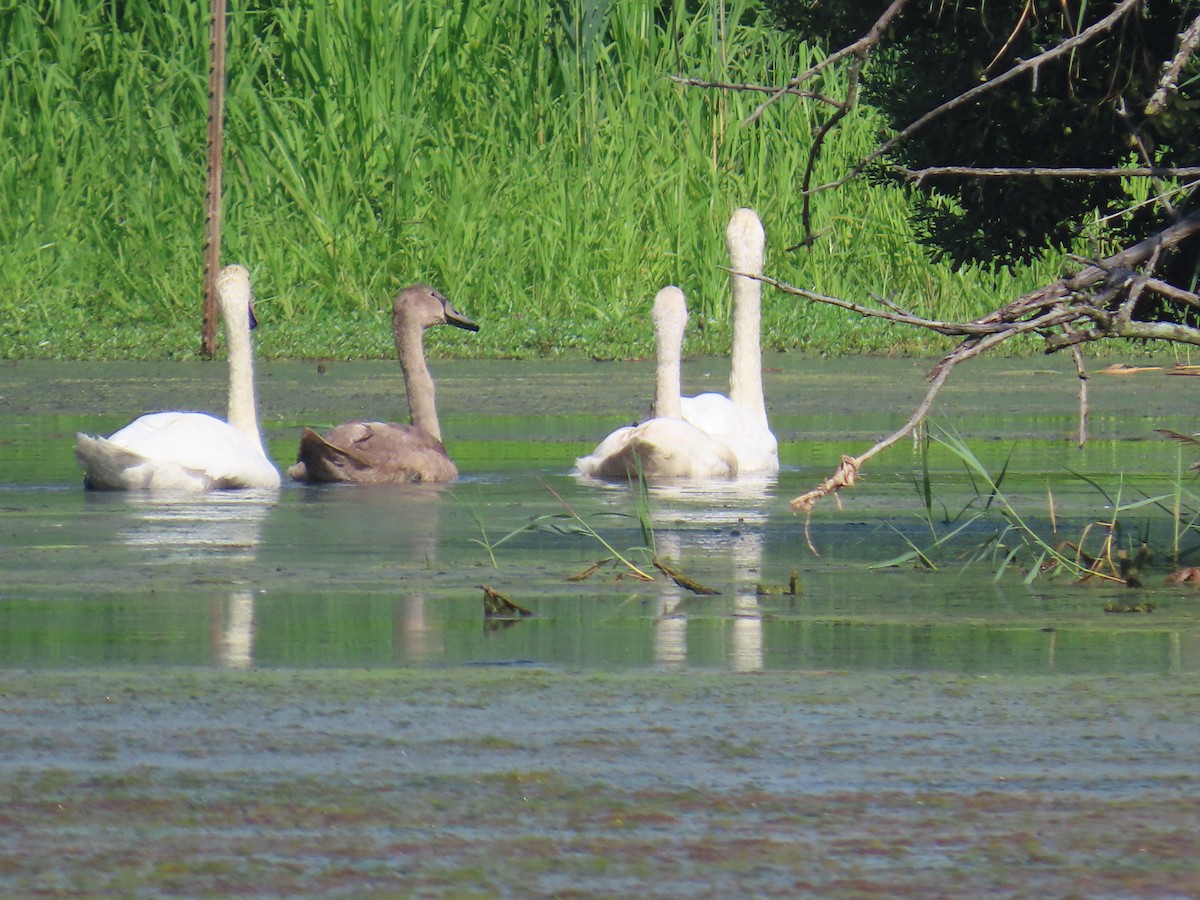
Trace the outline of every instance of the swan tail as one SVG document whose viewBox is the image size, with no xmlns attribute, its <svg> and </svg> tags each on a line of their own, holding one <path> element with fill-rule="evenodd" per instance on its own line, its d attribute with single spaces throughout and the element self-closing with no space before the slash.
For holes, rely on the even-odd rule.
<svg viewBox="0 0 1200 900">
<path fill-rule="evenodd" d="M 311 428 L 305 427 L 302 433 L 297 463 L 288 469 L 289 476 L 298 481 L 317 482 L 333 482 L 356 481 L 353 473 L 370 467 L 370 462 L 360 454 L 334 445 Z"/>
<path fill-rule="evenodd" d="M 595 477 L 613 479 L 633 479 L 640 473 L 646 476 L 703 479 L 723 479 L 736 477 L 738 473 L 738 458 L 731 448 L 710 438 L 683 420 L 663 417 L 651 420 L 638 426 L 619 429 L 603 441 L 591 455 L 576 460 L 576 465 L 581 473 Z"/>
<path fill-rule="evenodd" d="M 715 442 L 702 441 L 701 446 L 683 446 L 658 440 L 657 436 L 651 437 L 637 436 L 630 442 L 628 466 L 635 472 L 638 468 L 646 475 L 698 479 L 715 479 L 735 478 L 739 472 L 737 458 L 729 448 Z"/>
<path fill-rule="evenodd" d="M 218 485 L 204 473 L 195 471 L 177 464 L 151 459 L 120 446 L 107 439 L 79 433 L 75 449 L 76 460 L 84 470 L 84 487 L 90 490 L 142 490 L 196 492 L 211 490 Z"/>
<path fill-rule="evenodd" d="M 719 458 L 718 468 L 723 465 L 723 469 L 714 473 L 719 477 L 737 478 L 740 468 L 738 458 L 731 448 L 724 444 L 719 444 L 717 451 Z"/>
<path fill-rule="evenodd" d="M 115 445 L 104 439 L 78 433 L 74 451 L 76 459 L 84 471 L 84 487 L 93 490 L 119 490 L 125 486 L 127 471 L 145 461 L 141 457 Z"/>
</svg>

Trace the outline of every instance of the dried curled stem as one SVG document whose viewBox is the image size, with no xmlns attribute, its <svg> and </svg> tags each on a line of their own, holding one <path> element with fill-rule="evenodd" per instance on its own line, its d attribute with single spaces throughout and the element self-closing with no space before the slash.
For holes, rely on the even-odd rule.
<svg viewBox="0 0 1200 900">
<path fill-rule="evenodd" d="M 923 401 L 902 427 L 857 456 L 843 456 L 838 470 L 819 485 L 791 500 L 791 509 L 810 515 L 816 503 L 856 483 L 864 463 L 915 430 L 924 420 L 954 367 L 1016 336 L 1031 333 L 1042 337 L 1047 353 L 1071 348 L 1080 381 L 1080 441 L 1085 438 L 1087 411 L 1086 375 L 1079 349 L 1082 344 L 1106 338 L 1162 339 L 1200 346 L 1200 328 L 1173 321 L 1147 321 L 1136 317 L 1138 298 L 1149 291 L 1182 306 L 1194 308 L 1195 294 L 1152 278 L 1153 269 L 1164 251 L 1200 230 L 1200 210 L 1175 223 L 1158 234 L 1101 261 L 1095 261 L 1077 273 L 1032 292 L 978 319 L 960 323 L 929 319 L 910 313 L 891 302 L 883 301 L 885 309 L 828 297 L 763 276 L 758 279 L 788 293 L 868 316 L 962 338 L 960 343 L 937 363 L 927 376 L 930 386 Z"/>
</svg>

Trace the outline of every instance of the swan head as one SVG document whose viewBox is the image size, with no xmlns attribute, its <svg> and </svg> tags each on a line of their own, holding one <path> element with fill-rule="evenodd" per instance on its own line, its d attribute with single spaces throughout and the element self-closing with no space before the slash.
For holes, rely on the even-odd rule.
<svg viewBox="0 0 1200 900">
<path fill-rule="evenodd" d="M 449 324 L 476 333 L 479 329 L 478 324 L 458 312 L 448 298 L 438 290 L 426 284 L 416 284 L 402 290 L 395 298 L 393 305 L 393 318 L 394 328 L 398 333 L 412 322 L 421 329 L 440 324 Z"/>
<path fill-rule="evenodd" d="M 731 266 L 734 271 L 755 275 L 762 275 L 765 249 L 765 232 L 761 222 L 754 210 L 747 208 L 740 208 L 735 210 L 727 227 L 727 247 L 731 262 Z"/>
<path fill-rule="evenodd" d="M 248 326 L 251 330 L 258 325 L 253 309 L 253 300 L 249 272 L 244 265 L 234 264 L 223 267 L 217 277 L 215 286 L 219 304 L 226 320 L 236 322 L 240 320 L 240 312 L 244 309 L 248 318 Z"/>
<path fill-rule="evenodd" d="M 652 317 L 656 334 L 669 335 L 676 332 L 681 336 L 687 324 L 688 314 L 684 292 L 679 287 L 672 285 L 668 285 L 660 290 L 656 295 L 652 309 Z"/>
</svg>

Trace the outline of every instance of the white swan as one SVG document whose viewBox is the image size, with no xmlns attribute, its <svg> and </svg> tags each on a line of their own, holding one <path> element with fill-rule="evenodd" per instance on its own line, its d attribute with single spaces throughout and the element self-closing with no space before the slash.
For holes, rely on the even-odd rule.
<svg viewBox="0 0 1200 900">
<path fill-rule="evenodd" d="M 762 383 L 761 322 L 761 281 L 734 274 L 732 278 L 734 309 L 730 388 L 730 397 L 715 393 L 682 398 L 682 415 L 684 419 L 731 449 L 736 455 L 740 473 L 773 473 L 779 471 L 778 442 L 768 425 Z M 762 275 L 766 236 L 761 223 L 753 209 L 736 209 L 727 228 L 727 244 L 733 272 Z"/>
<path fill-rule="evenodd" d="M 393 302 L 393 335 L 405 383 L 411 424 L 354 420 L 338 425 L 323 436 L 308 427 L 302 433 L 297 463 L 288 469 L 289 477 L 301 482 L 345 482 L 368 483 L 451 482 L 459 473 L 442 443 L 435 402 L 435 386 L 425 360 L 423 337 L 425 328 L 446 323 L 472 332 L 480 330 L 476 323 L 459 313 L 445 295 L 429 285 L 415 284 L 398 293 Z"/>
<path fill-rule="evenodd" d="M 737 459 L 729 448 L 682 419 L 680 407 L 680 358 L 687 313 L 683 292 L 677 287 L 669 285 L 658 292 L 652 309 L 657 353 L 654 418 L 638 425 L 619 428 L 603 440 L 591 454 L 576 460 L 577 469 L 585 475 L 623 479 L 635 477 L 639 470 L 647 476 L 701 479 L 736 477 L 738 470 Z"/>
<path fill-rule="evenodd" d="M 250 332 L 254 325 L 249 274 L 245 267 L 231 264 L 220 271 L 216 286 L 226 333 L 229 373 L 228 423 L 203 412 L 163 412 L 144 415 L 106 439 L 78 433 L 75 456 L 85 471 L 85 486 L 92 489 L 197 492 L 236 488 L 277 488 L 281 475 L 266 455 L 258 429 Z"/>
</svg>

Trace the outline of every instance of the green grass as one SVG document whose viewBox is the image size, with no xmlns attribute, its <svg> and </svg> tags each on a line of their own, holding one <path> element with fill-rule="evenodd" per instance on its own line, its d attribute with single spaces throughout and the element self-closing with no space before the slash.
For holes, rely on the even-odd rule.
<svg viewBox="0 0 1200 900">
<path fill-rule="evenodd" d="M 1111 488 L 1080 472 L 1069 473 L 1095 490 L 1097 510 L 1075 527 L 1060 522 L 1053 492 L 1048 487 L 1046 512 L 1018 509 L 1004 489 L 1009 459 L 993 472 L 958 434 L 923 427 L 918 471 L 912 479 L 923 505 L 922 518 L 930 536 L 924 547 L 898 532 L 910 549 L 896 557 L 876 564 L 877 568 L 911 564 L 934 570 L 947 562 L 968 566 L 982 562 L 994 567 L 996 581 L 1013 571 L 1021 571 L 1027 584 L 1045 575 L 1081 581 L 1105 580 L 1143 587 L 1141 570 L 1156 552 L 1179 566 L 1184 537 L 1194 537 L 1199 517 L 1197 496 L 1185 487 L 1182 451 L 1178 454 L 1174 482 L 1167 491 L 1152 495 L 1135 490 L 1131 499 L 1120 474 Z M 935 444 L 961 463 L 975 494 L 963 507 L 953 510 L 934 494 L 929 464 L 930 444 Z"/>
<path fill-rule="evenodd" d="M 650 354 L 649 301 L 665 282 L 681 284 L 692 308 L 688 353 L 727 353 L 729 318 L 724 226 L 735 206 L 754 206 L 768 229 L 770 274 L 817 291 L 866 301 L 874 290 L 920 312 L 947 318 L 970 317 L 1046 279 L 1055 266 L 998 277 L 930 265 L 913 245 L 903 195 L 865 182 L 818 197 L 813 217 L 823 239 L 809 251 L 784 252 L 800 236 L 797 186 L 809 135 L 825 113 L 815 102 L 789 98 L 751 125 L 741 125 L 762 95 L 717 92 L 677 85 L 670 75 L 772 85 L 805 68 L 815 51 L 784 40 L 747 2 L 671 3 L 554 3 L 340 0 L 303 7 L 234 0 L 229 10 L 223 259 L 250 265 L 259 302 L 259 353 L 269 357 L 372 357 L 392 354 L 385 310 L 397 289 L 418 279 L 434 283 L 484 326 L 479 336 L 431 335 L 432 354 L 517 357 L 580 353 L 606 358 Z M 0 6 L 0 234 L 0 358 L 192 357 L 199 348 L 207 100 L 208 4 L 193 0 L 114 4 L 90 0 Z M 935 338 L 879 325 L 767 291 L 764 346 L 831 353 L 930 349 Z M 832 177 L 871 145 L 876 127 L 865 114 L 849 121 L 821 163 L 819 180 Z M 838 94 L 836 75 L 820 89 Z"/>
</svg>

